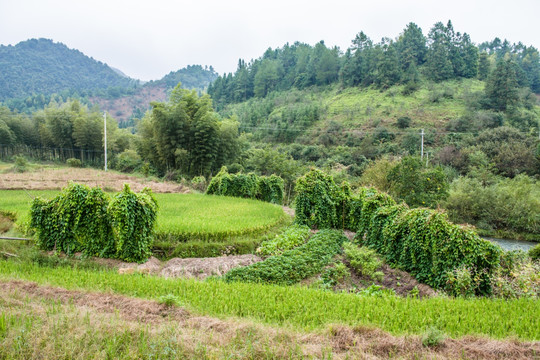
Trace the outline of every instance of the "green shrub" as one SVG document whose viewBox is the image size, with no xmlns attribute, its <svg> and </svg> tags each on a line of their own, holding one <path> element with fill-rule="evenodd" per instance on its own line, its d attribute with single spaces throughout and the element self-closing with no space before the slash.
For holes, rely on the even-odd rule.
<svg viewBox="0 0 540 360">
<path fill-rule="evenodd" d="M 537 245 L 530 249 L 528 253 L 531 259 L 536 261 L 540 259 L 540 244 L 537 244 Z"/>
<path fill-rule="evenodd" d="M 71 184 L 53 199 L 49 201 L 36 197 L 32 203 L 31 210 L 31 221 L 30 226 L 36 230 L 37 245 L 41 248 L 47 250 L 56 250 L 71 254 L 78 251 L 82 251 L 86 254 L 92 256 L 109 256 L 114 253 L 114 241 L 111 235 L 111 228 L 107 215 L 108 198 L 100 188 L 90 188 L 84 185 L 69 183 Z"/>
<path fill-rule="evenodd" d="M 398 128 L 403 129 L 410 127 L 411 121 L 410 117 L 406 116 L 402 116 L 397 119 L 397 123 L 396 124 Z"/>
<path fill-rule="evenodd" d="M 70 167 L 78 168 L 82 167 L 82 163 L 80 159 L 74 158 L 70 158 L 66 160 L 66 164 Z"/>
<path fill-rule="evenodd" d="M 480 238 L 472 231 L 453 224 L 448 221 L 446 214 L 437 211 L 426 209 L 412 209 L 403 212 L 395 218 L 391 226 L 387 226 L 382 233 L 387 239 L 389 246 L 382 247 L 381 252 L 387 262 L 398 266 L 404 270 L 412 273 L 418 280 L 436 288 L 445 288 L 449 273 L 463 265 L 471 269 L 473 278 L 478 278 L 478 285 L 475 289 L 475 293 L 481 295 L 489 294 L 491 290 L 491 284 L 490 277 L 498 266 L 501 250 L 498 246 Z"/>
<path fill-rule="evenodd" d="M 149 189 L 145 189 L 139 194 L 134 194 L 126 183 L 123 191 L 115 196 L 111 203 L 105 193 L 98 187 L 93 188 L 83 185 L 72 183 L 52 200 L 45 200 L 38 197 L 32 202 L 30 226 L 36 231 L 37 246 L 45 250 L 56 250 L 71 254 L 80 251 L 89 256 L 112 257 L 127 261 L 144 261 L 150 254 L 148 247 L 151 237 L 156 216 L 157 205 Z"/>
<path fill-rule="evenodd" d="M 142 159 L 136 151 L 128 149 L 124 151 L 117 156 L 116 163 L 116 169 L 123 172 L 132 172 L 142 166 Z"/>
<path fill-rule="evenodd" d="M 190 182 L 192 188 L 193 188 L 200 191 L 205 191 L 206 189 L 206 179 L 205 177 L 201 175 L 202 176 L 197 176 L 192 178 Z"/>
<path fill-rule="evenodd" d="M 475 292 L 475 289 L 478 285 L 478 278 L 474 279 L 471 269 L 463 265 L 455 269 L 454 269 L 448 273 L 447 285 L 446 289 L 448 293 L 454 296 L 469 297 L 474 296 Z"/>
<path fill-rule="evenodd" d="M 381 208 L 387 206 L 392 206 L 396 204 L 394 200 L 388 194 L 380 192 L 372 187 L 368 189 L 364 190 L 363 200 L 362 204 L 362 208 L 359 219 L 357 219 L 358 224 L 357 233 L 358 236 L 362 237 L 370 228 L 371 219 L 376 211 Z"/>
<path fill-rule="evenodd" d="M 421 340 L 423 345 L 427 347 L 435 347 L 440 345 L 445 340 L 446 336 L 443 332 L 435 327 L 429 327 L 424 333 Z"/>
<path fill-rule="evenodd" d="M 334 228 L 341 227 L 336 210 L 336 206 L 338 206 L 341 195 L 341 191 L 335 183 L 332 177 L 317 169 L 312 169 L 307 174 L 297 180 L 295 190 L 297 194 L 295 201 L 296 205 L 295 210 L 295 221 L 299 224 L 320 228 Z"/>
<path fill-rule="evenodd" d="M 375 251 L 366 247 L 359 247 L 349 242 L 344 244 L 344 253 L 348 260 L 352 268 L 356 271 L 361 275 L 369 277 L 373 279 L 379 277 L 379 274 L 376 275 L 377 269 L 382 265 L 382 261 L 378 258 Z"/>
<path fill-rule="evenodd" d="M 27 160 L 24 156 L 16 155 L 14 158 L 14 164 L 13 169 L 16 171 L 14 172 L 22 173 L 28 171 L 29 164 Z"/>
<path fill-rule="evenodd" d="M 535 234 L 540 241 L 540 226 L 540 181 L 524 175 L 520 175 L 512 179 L 503 179 L 495 184 L 484 186 L 480 180 L 468 178 L 459 178 L 452 182 L 448 199 L 443 206 L 448 210 L 449 216 L 453 221 L 460 223 L 471 223 L 485 229 L 507 230 L 519 233 Z"/>
<path fill-rule="evenodd" d="M 492 277 L 493 287 L 493 294 L 495 297 L 510 298 L 518 298 L 523 297 L 532 298 L 536 298 L 540 297 L 540 262 L 533 260 L 524 251 L 510 251 L 504 253 L 501 257 L 501 265 Z"/>
<path fill-rule="evenodd" d="M 289 227 L 281 234 L 272 239 L 264 241 L 256 251 L 258 255 L 269 256 L 280 255 L 285 251 L 290 250 L 305 243 L 310 233 L 309 226 L 294 224 Z"/>
<path fill-rule="evenodd" d="M 235 174 L 229 174 L 226 167 L 224 165 L 219 173 L 211 179 L 206 192 L 208 194 L 237 197 L 256 199 L 277 204 L 282 204 L 283 198 L 283 188 L 284 184 L 282 179 L 274 174 L 269 177 L 259 176 L 252 173 L 246 174 L 239 173 Z"/>
<path fill-rule="evenodd" d="M 139 262 L 145 260 L 151 255 L 150 246 L 154 229 L 155 222 L 157 215 L 157 203 L 149 188 L 145 188 L 138 194 L 132 192 L 128 184 L 124 184 L 123 191 L 114 196 L 109 205 L 106 213 L 110 216 L 112 229 L 115 237 L 115 248 L 117 257 L 125 261 L 134 261 Z"/>
<path fill-rule="evenodd" d="M 269 177 L 263 176 L 258 177 L 257 188 L 257 193 L 256 198 L 262 201 L 268 202 L 276 204 L 282 204 L 283 202 L 284 182 L 282 178 L 277 176 L 273 174 Z"/>
<path fill-rule="evenodd" d="M 334 286 L 346 279 L 350 277 L 350 272 L 346 265 L 340 261 L 325 269 L 321 274 L 321 279 L 324 286 Z"/>
<path fill-rule="evenodd" d="M 269 257 L 264 261 L 245 267 L 236 268 L 228 272 L 224 277 L 225 282 L 235 281 L 291 285 L 320 272 L 329 263 L 333 256 L 340 252 L 342 244 L 346 239 L 342 232 L 334 230 L 321 230 L 310 239 L 307 243 L 294 249 L 286 251 L 282 255 Z"/>
</svg>

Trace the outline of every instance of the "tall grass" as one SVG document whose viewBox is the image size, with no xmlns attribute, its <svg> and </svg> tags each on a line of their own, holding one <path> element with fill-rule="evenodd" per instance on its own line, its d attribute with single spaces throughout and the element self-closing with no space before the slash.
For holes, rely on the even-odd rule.
<svg viewBox="0 0 540 360">
<path fill-rule="evenodd" d="M 428 326 L 434 326 L 453 337 L 475 334 L 498 338 L 516 337 L 525 340 L 540 340 L 540 301 L 526 299 L 508 300 L 479 298 L 475 299 L 453 299 L 441 297 L 426 299 L 387 297 L 362 297 L 354 294 L 338 293 L 300 287 L 284 287 L 273 285 L 234 283 L 229 284 L 218 281 L 199 282 L 194 280 L 161 278 L 138 275 L 122 275 L 109 270 L 100 271 L 61 267 L 56 268 L 40 267 L 34 264 L 3 260 L 0 264 L 0 279 L 20 279 L 72 289 L 116 293 L 155 300 L 170 293 L 196 312 L 217 316 L 232 316 L 245 317 L 271 324 L 285 325 L 298 329 L 309 330 L 321 328 L 333 323 L 375 326 L 394 334 L 421 334 Z"/>
</svg>

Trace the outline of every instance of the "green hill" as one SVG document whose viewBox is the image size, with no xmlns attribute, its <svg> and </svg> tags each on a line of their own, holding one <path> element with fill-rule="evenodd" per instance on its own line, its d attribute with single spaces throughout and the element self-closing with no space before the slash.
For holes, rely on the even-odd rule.
<svg viewBox="0 0 540 360">
<path fill-rule="evenodd" d="M 121 75 L 106 64 L 95 60 L 74 49 L 70 49 L 62 43 L 56 43 L 48 39 L 31 39 L 19 43 L 14 46 L 0 46 L 0 67 L 2 71 L 0 77 L 0 101 L 15 98 L 25 98 L 34 94 L 47 94 L 58 93 L 68 90 L 83 93 L 89 90 L 104 89 L 111 87 L 120 87 L 124 88 L 137 85 L 138 81 Z"/>
</svg>

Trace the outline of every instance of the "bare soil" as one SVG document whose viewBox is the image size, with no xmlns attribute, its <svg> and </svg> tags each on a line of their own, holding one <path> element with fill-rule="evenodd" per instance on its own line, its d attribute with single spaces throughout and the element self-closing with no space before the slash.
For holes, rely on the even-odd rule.
<svg viewBox="0 0 540 360">
<path fill-rule="evenodd" d="M 230 270 L 237 267 L 249 265 L 263 260 L 259 257 L 251 254 L 245 255 L 225 256 L 210 258 L 173 258 L 166 262 L 162 262 L 153 256 L 146 262 L 142 264 L 130 263 L 121 263 L 117 264 L 119 273 L 127 274 L 138 273 L 143 273 L 166 277 L 178 277 L 204 279 L 211 276 L 221 276 Z"/>
<path fill-rule="evenodd" d="M 106 172 L 100 170 L 88 168 L 67 168 L 48 169 L 44 168 L 32 172 L 18 173 L 4 173 L 0 178 L 0 189 L 7 190 L 59 190 L 67 186 L 70 181 L 85 184 L 89 186 L 100 186 L 103 190 L 120 191 L 125 183 L 129 184 L 133 191 L 139 191 L 146 187 L 151 188 L 153 192 L 160 193 L 185 193 L 190 192 L 190 189 L 179 184 L 168 182 L 160 182 L 137 177 L 112 171 Z"/>
<path fill-rule="evenodd" d="M 90 98 L 91 102 L 100 106 L 100 108 L 108 112 L 119 122 L 127 121 L 132 115 L 135 109 L 138 108 L 144 112 L 149 108 L 152 101 L 163 102 L 167 100 L 167 90 L 165 85 L 160 86 L 146 86 L 138 89 L 136 93 L 132 95 L 127 95 L 114 99 L 108 99 L 97 97 Z"/>
<path fill-rule="evenodd" d="M 197 315 L 180 307 L 166 305 L 151 301 L 104 293 L 83 292 L 39 285 L 30 282 L 1 280 L 0 285 L 0 303 L 4 304 L 9 311 L 18 308 L 38 314 L 44 314 L 43 321 L 49 321 L 47 311 L 42 299 L 53 300 L 82 312 L 94 314 L 93 319 L 102 319 L 104 314 L 108 316 L 119 316 L 127 321 L 150 324 L 154 329 L 164 324 L 174 324 L 176 332 L 175 339 L 189 345 L 185 339 L 193 339 L 193 347 L 204 344 L 211 350 L 228 348 L 240 339 L 250 337 L 249 351 L 253 356 L 271 348 L 276 358 L 290 358 L 293 349 L 302 353 L 305 358 L 328 358 L 330 350 L 334 359 L 386 359 L 390 358 L 409 359 L 539 359 L 540 349 L 540 342 L 521 342 L 517 340 L 496 340 L 471 336 L 455 339 L 446 338 L 438 346 L 430 348 L 423 346 L 419 336 L 395 336 L 375 328 L 332 325 L 318 332 L 306 333 L 258 324 L 241 319 L 220 319 Z M 138 325 L 133 323 L 121 324 L 121 326 Z"/>
</svg>

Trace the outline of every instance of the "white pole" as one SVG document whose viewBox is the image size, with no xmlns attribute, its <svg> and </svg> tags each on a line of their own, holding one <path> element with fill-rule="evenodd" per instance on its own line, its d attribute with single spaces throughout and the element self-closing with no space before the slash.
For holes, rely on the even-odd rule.
<svg viewBox="0 0 540 360">
<path fill-rule="evenodd" d="M 424 149 L 424 129 L 421 129 L 421 159 L 423 159 Z"/>
<path fill-rule="evenodd" d="M 105 161 L 104 167 L 104 171 L 107 171 L 107 141 L 106 122 L 106 112 L 104 112 L 104 163 Z"/>
</svg>

